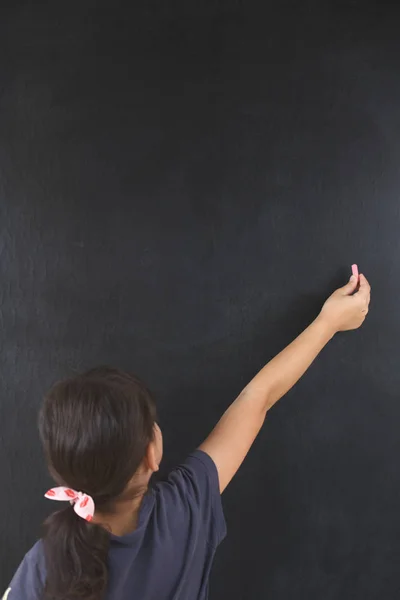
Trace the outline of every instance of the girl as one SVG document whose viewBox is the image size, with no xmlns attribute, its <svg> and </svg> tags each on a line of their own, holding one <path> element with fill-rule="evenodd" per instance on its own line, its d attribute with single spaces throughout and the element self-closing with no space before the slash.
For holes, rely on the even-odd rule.
<svg viewBox="0 0 400 600">
<path fill-rule="evenodd" d="M 365 277 L 352 276 L 348 284 L 332 294 L 313 323 L 296 339 L 259 372 L 228 409 L 209 436 L 166 481 L 149 488 L 150 476 L 158 470 L 163 453 L 161 432 L 157 424 L 154 401 L 144 384 L 129 374 L 110 368 L 98 368 L 57 384 L 48 393 L 40 413 L 39 428 L 50 472 L 58 486 L 45 493 L 47 498 L 66 503 L 45 521 L 43 537 L 25 556 L 4 597 L 10 600 L 68 599 L 105 600 L 203 600 L 207 598 L 209 574 L 216 549 L 226 532 L 220 496 L 242 463 L 265 419 L 268 409 L 293 386 L 336 332 L 358 328 L 363 322 L 368 311 L 370 287 Z"/>
</svg>

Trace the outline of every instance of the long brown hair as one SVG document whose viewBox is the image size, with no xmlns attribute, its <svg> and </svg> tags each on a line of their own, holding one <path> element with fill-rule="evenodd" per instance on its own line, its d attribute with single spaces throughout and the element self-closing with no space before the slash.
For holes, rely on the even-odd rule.
<svg viewBox="0 0 400 600">
<path fill-rule="evenodd" d="M 113 501 L 120 496 L 143 460 L 149 442 L 153 439 L 154 425 L 156 418 L 155 404 L 145 385 L 132 375 L 109 367 L 99 367 L 80 375 L 55 384 L 45 398 L 39 417 L 39 429 L 50 472 L 57 483 L 88 494 L 93 497 L 96 506 L 105 511 L 112 510 Z M 110 533 L 104 528 L 94 523 L 90 523 L 77 516 L 72 506 L 68 506 L 50 516 L 45 522 L 43 540 L 46 563 L 46 575 L 45 598 L 55 600 L 100 600 L 103 596 L 108 582 L 107 561 Z"/>
</svg>

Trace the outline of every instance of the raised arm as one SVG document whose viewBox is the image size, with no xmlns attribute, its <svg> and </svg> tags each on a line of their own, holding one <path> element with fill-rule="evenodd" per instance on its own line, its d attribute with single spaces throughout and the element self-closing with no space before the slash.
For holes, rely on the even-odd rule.
<svg viewBox="0 0 400 600">
<path fill-rule="evenodd" d="M 348 284 L 334 292 L 325 303 L 318 317 L 288 346 L 262 368 L 225 412 L 216 426 L 199 448 L 205 452 L 213 459 L 218 470 L 221 494 L 235 474 L 248 452 L 264 421 L 269 408 L 286 393 L 302 376 L 328 341 L 339 331 L 355 329 L 361 326 L 367 314 L 370 298 L 370 287 L 365 277 L 360 274 L 359 289 L 356 293 L 358 283 L 357 278 L 352 276 Z"/>
</svg>

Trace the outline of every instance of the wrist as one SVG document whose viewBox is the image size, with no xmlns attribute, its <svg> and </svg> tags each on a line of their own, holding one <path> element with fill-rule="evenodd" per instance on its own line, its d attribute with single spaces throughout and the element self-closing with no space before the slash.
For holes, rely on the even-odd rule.
<svg viewBox="0 0 400 600">
<path fill-rule="evenodd" d="M 336 326 L 331 319 L 324 315 L 322 311 L 315 320 L 314 322 L 316 326 L 320 329 L 322 334 L 326 336 L 330 340 L 338 331 Z"/>
</svg>

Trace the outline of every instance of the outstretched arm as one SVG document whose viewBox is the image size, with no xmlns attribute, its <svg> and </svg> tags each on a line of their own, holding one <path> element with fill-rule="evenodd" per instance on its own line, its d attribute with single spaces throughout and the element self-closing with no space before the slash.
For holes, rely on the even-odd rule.
<svg viewBox="0 0 400 600">
<path fill-rule="evenodd" d="M 337 290 L 328 298 L 319 315 L 293 342 L 263 367 L 244 389 L 236 400 L 231 404 L 209 436 L 199 447 L 212 458 L 218 470 L 221 494 L 240 466 L 262 426 L 269 408 L 286 393 L 302 376 L 322 349 L 337 332 L 359 328 L 367 315 L 370 296 L 370 287 L 365 277 L 360 275 L 358 292 L 354 293 L 358 285 L 358 279 L 353 276 L 347 285 Z"/>
</svg>

